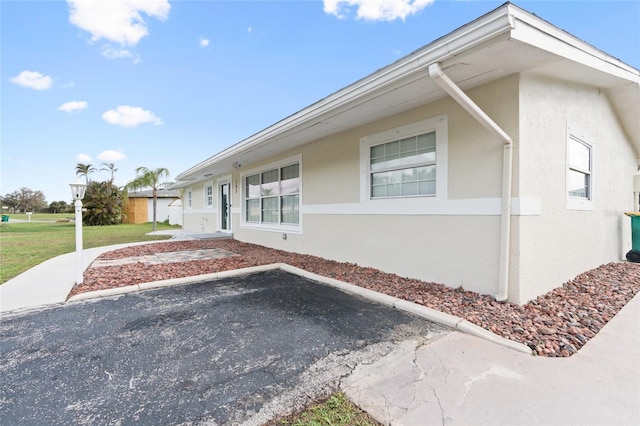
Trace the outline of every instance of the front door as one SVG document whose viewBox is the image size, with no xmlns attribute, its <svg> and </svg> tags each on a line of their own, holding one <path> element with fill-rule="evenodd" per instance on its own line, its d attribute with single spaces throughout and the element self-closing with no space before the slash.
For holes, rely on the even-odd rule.
<svg viewBox="0 0 640 426">
<path fill-rule="evenodd" d="M 219 207 L 220 229 L 223 232 L 231 232 L 231 225 L 230 221 L 231 217 L 230 212 L 231 205 L 230 201 L 230 182 L 222 182 L 219 187 L 220 200 Z"/>
</svg>

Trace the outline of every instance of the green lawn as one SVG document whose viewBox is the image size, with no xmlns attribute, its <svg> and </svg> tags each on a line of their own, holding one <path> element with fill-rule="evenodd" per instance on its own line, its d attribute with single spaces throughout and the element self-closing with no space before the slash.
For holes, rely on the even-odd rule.
<svg viewBox="0 0 640 426">
<path fill-rule="evenodd" d="M 349 401 L 343 393 L 337 392 L 332 395 L 329 399 L 316 405 L 309 407 L 303 412 L 293 416 L 276 420 L 267 424 L 271 426 L 376 426 L 381 425 Z"/>
<path fill-rule="evenodd" d="M 55 222 L 74 215 L 64 214 L 33 214 L 31 223 L 24 223 L 12 222 L 11 219 L 26 219 L 26 215 L 10 215 L 9 222 L 0 222 L 0 284 L 1 284 L 30 268 L 44 261 L 59 255 L 75 251 L 75 224 L 71 222 Z M 160 240 L 169 238 L 166 236 L 150 236 L 144 235 L 152 230 L 152 224 L 131 225 L 127 224 L 97 227 L 83 226 L 83 248 L 88 248 L 132 242 Z M 165 224 L 157 223 L 158 230 L 175 228 Z M 35 220 L 47 220 L 50 222 L 35 222 Z"/>
</svg>

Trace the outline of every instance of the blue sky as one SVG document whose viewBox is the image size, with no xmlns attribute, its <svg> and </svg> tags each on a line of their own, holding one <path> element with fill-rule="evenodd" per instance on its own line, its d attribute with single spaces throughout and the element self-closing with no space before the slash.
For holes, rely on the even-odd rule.
<svg viewBox="0 0 640 426">
<path fill-rule="evenodd" d="M 102 163 L 116 163 L 116 183 L 121 186 L 135 177 L 135 167 L 168 167 L 173 177 L 212 155 L 411 52 L 501 5 L 503 1 L 385 0 L 263 1 L 72 0 L 30 1 L 0 1 L 1 55 L 0 82 L 1 196 L 24 186 L 44 193 L 48 202 L 71 199 L 68 184 L 74 180 L 76 163 L 91 163 L 99 169 Z M 516 4 L 632 66 L 640 68 L 640 1 L 521 1 Z M 107 171 L 91 175 L 94 180 L 108 180 Z"/>
</svg>

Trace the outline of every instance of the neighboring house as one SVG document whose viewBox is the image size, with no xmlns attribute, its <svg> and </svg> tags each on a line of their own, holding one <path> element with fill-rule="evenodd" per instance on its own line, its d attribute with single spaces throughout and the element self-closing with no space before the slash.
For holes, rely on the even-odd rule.
<svg viewBox="0 0 640 426">
<path fill-rule="evenodd" d="M 640 72 L 517 6 L 508 3 L 491 12 L 179 174 L 175 188 L 184 188 L 184 229 L 196 232 L 231 231 L 237 240 L 372 267 L 405 276 L 462 288 L 521 303 L 547 292 L 584 271 L 621 258 L 630 247 L 622 213 L 634 207 L 632 180 L 637 171 L 640 148 Z"/>
<path fill-rule="evenodd" d="M 128 202 L 125 208 L 126 216 L 126 223 L 135 224 L 153 222 L 153 197 L 151 189 L 142 191 L 130 192 L 128 195 Z M 180 199 L 180 190 L 166 190 L 160 189 L 157 195 L 157 205 L 156 218 L 157 222 L 163 222 L 169 219 L 171 225 L 170 214 L 170 206 L 172 202 Z"/>
</svg>

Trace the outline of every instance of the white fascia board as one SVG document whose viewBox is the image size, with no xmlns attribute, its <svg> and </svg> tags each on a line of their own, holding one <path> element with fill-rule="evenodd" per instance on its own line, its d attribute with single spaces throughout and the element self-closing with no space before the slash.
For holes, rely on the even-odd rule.
<svg viewBox="0 0 640 426">
<path fill-rule="evenodd" d="M 224 161 L 230 161 L 235 157 L 297 128 L 307 128 L 316 124 L 324 115 L 334 115 L 379 96 L 381 92 L 392 90 L 397 85 L 404 85 L 407 79 L 427 78 L 426 70 L 430 64 L 444 61 L 483 44 L 492 39 L 502 36 L 506 39 L 515 26 L 508 6 L 503 6 L 475 20 L 397 61 L 303 109 L 200 163 L 177 176 L 178 180 L 189 178 Z"/>
<path fill-rule="evenodd" d="M 579 63 L 615 77 L 635 82 L 640 82 L 640 71 L 616 58 L 611 56 L 548 22 L 513 5 L 509 5 L 514 21 L 515 26 L 512 35 L 513 39 L 552 53 L 569 60 Z"/>
</svg>

